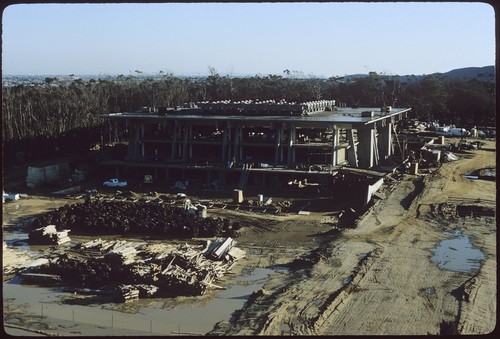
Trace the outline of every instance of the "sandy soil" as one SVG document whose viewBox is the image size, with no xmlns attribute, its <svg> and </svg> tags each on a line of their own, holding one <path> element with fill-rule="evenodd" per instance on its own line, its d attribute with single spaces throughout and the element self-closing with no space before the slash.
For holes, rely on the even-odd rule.
<svg viewBox="0 0 500 339">
<path fill-rule="evenodd" d="M 271 276 L 261 291 L 254 293 L 244 308 L 233 313 L 234 322 L 219 322 L 209 334 L 217 335 L 417 335 L 455 333 L 468 334 L 485 334 L 493 331 L 496 324 L 496 221 L 492 218 L 450 218 L 436 212 L 436 205 L 459 199 L 483 199 L 485 203 L 496 202 L 496 182 L 466 179 L 463 175 L 484 167 L 495 167 L 495 141 L 488 141 L 482 149 L 461 154 L 461 160 L 444 164 L 436 171 L 425 175 L 405 175 L 398 185 L 363 216 L 356 228 L 346 230 L 340 235 L 331 232 L 335 217 L 328 209 L 312 213 L 308 216 L 295 214 L 279 215 L 230 210 L 209 209 L 209 216 L 222 216 L 239 221 L 243 226 L 237 245 L 248 253 L 243 263 L 235 267 L 235 276 L 250 267 L 269 267 L 273 265 L 286 265 L 296 260 L 288 274 Z M 430 260 L 431 250 L 457 230 L 470 237 L 473 244 L 487 256 L 478 271 L 466 273 L 441 269 Z M 64 199 L 49 199 L 42 196 L 32 196 L 29 200 L 19 202 L 30 206 L 30 216 L 70 202 Z M 30 259 L 3 249 L 3 266 L 14 267 Z M 16 212 L 15 205 L 4 205 L 4 227 L 18 218 L 27 217 Z"/>
<path fill-rule="evenodd" d="M 454 333 L 467 334 L 484 334 L 492 332 L 496 325 L 496 226 L 494 218 L 465 218 L 446 219 L 431 214 L 431 207 L 454 198 L 496 200 L 496 182 L 466 179 L 463 175 L 480 168 L 495 166 L 494 142 L 489 142 L 483 149 L 463 154 L 461 160 L 443 164 L 436 172 L 422 177 L 407 175 L 387 199 L 376 204 L 359 223 L 357 228 L 345 231 L 340 238 L 325 243 L 319 249 L 320 259 L 317 263 L 296 271 L 285 280 L 270 281 L 232 324 L 220 324 L 211 334 L 234 335 L 417 335 Z M 430 250 L 447 238 L 446 231 L 459 230 L 471 238 L 473 244 L 487 255 L 479 271 L 466 273 L 443 270 L 429 260 L 432 254 Z M 405 207 L 418 190 L 420 190 L 409 206 Z"/>
</svg>

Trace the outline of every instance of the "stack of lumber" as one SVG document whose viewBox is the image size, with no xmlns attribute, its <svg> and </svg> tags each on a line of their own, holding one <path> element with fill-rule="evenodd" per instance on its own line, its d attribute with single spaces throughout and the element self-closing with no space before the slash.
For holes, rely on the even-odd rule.
<svg viewBox="0 0 500 339">
<path fill-rule="evenodd" d="M 135 300 L 139 299 L 139 289 L 132 285 L 129 285 L 121 284 L 116 288 L 115 295 L 119 301 L 124 302 Z"/>
<path fill-rule="evenodd" d="M 107 261 L 113 264 L 122 265 L 127 265 L 131 264 L 135 262 L 135 258 L 137 254 L 137 251 L 133 244 L 128 244 L 122 241 L 123 242 L 117 242 L 110 251 L 106 252 L 104 256 Z"/>
<path fill-rule="evenodd" d="M 33 230 L 29 233 L 29 241 L 31 244 L 42 245 L 57 245 L 66 243 L 71 241 L 68 235 L 69 230 L 64 230 L 58 232 L 55 225 L 49 225 Z"/>
</svg>

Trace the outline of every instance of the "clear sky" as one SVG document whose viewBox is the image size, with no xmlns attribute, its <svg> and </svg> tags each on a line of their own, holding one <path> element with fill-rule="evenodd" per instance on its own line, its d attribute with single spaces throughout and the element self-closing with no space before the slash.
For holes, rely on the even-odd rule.
<svg viewBox="0 0 500 339">
<path fill-rule="evenodd" d="M 495 64 L 495 9 L 486 3 L 438 2 L 338 3 L 331 2 L 317 3 L 219 3 L 61 4 L 14 4 L 5 8 L 2 15 L 2 71 L 4 75 L 134 74 L 135 70 L 155 74 L 161 71 L 181 75 L 207 75 L 211 66 L 221 75 L 283 74 L 283 70 L 297 71 L 307 76 L 338 76 L 373 71 L 391 75 L 427 74 L 465 67 L 479 67 Z"/>
</svg>

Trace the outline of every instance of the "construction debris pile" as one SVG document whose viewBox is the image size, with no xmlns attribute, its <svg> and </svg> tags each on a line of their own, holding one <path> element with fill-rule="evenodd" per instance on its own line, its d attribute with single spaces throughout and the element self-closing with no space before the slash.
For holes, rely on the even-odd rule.
<svg viewBox="0 0 500 339">
<path fill-rule="evenodd" d="M 39 228 L 48 225 L 56 225 L 58 230 L 68 229 L 77 234 L 127 234 L 158 235 L 163 237 L 180 238 L 225 236 L 235 236 L 229 220 L 225 218 L 201 218 L 181 208 L 169 205 L 152 202 L 139 201 L 135 202 L 123 201 L 104 201 L 88 201 L 78 204 L 66 205 L 40 216 L 33 221 L 32 227 Z"/>
<path fill-rule="evenodd" d="M 29 241 L 31 244 L 44 245 L 58 245 L 66 243 L 71 241 L 68 234 L 71 230 L 63 230 L 58 232 L 55 225 L 50 225 L 32 230 L 29 234 Z"/>
<path fill-rule="evenodd" d="M 48 277 L 53 277 L 52 281 L 63 285 L 75 292 L 82 291 L 86 293 L 105 294 L 112 295 L 114 300 L 120 302 L 141 298 L 158 297 L 189 296 L 200 295 L 210 288 L 223 288 L 214 283 L 233 267 L 236 261 L 244 257 L 246 253 L 235 246 L 236 242 L 231 238 L 217 238 L 201 246 L 155 244 L 149 245 L 142 243 L 130 242 L 117 240 L 113 241 L 105 241 L 97 239 L 84 243 L 78 243 L 65 252 L 49 259 L 49 263 L 34 267 L 30 267 L 20 272 L 20 277 L 26 276 L 30 278 L 29 282 L 33 282 L 33 277 L 43 277 L 45 283 Z"/>
</svg>

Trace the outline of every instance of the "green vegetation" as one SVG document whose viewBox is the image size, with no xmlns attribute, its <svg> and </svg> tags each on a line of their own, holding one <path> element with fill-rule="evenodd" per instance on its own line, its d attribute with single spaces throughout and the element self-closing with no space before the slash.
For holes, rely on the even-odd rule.
<svg viewBox="0 0 500 339">
<path fill-rule="evenodd" d="M 496 125 L 495 112 L 495 83 L 474 78 L 470 80 L 461 80 L 433 75 L 402 80 L 397 76 L 391 76 L 370 72 L 367 76 L 350 78 L 334 77 L 327 79 L 298 76 L 296 72 L 284 71 L 284 75 L 258 75 L 238 78 L 219 74 L 211 67 L 209 76 L 198 78 L 185 78 L 162 73 L 154 77 L 120 75 L 113 79 L 92 79 L 85 81 L 72 77 L 71 81 L 63 82 L 54 77 L 46 77 L 44 82 L 38 84 L 3 86 L 2 95 L 2 137 L 4 160 L 9 161 L 14 159 L 16 153 L 23 152 L 27 159 L 42 158 L 55 153 L 80 153 L 98 143 L 102 144 L 124 139 L 123 131 L 98 118 L 98 114 L 114 112 L 137 111 L 143 106 L 158 107 L 175 107 L 184 103 L 201 101 L 262 99 L 285 100 L 289 102 L 301 102 L 325 99 L 335 99 L 340 105 L 364 107 L 380 107 L 386 105 L 397 107 L 412 107 L 412 117 L 429 121 L 438 119 L 442 124 L 453 124 L 465 127 L 472 126 L 492 126 Z"/>
</svg>

